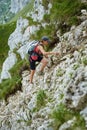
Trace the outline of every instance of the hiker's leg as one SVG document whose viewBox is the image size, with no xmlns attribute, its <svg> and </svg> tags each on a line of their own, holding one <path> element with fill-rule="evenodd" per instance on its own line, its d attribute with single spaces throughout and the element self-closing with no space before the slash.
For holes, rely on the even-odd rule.
<svg viewBox="0 0 87 130">
<path fill-rule="evenodd" d="M 31 71 L 30 76 L 30 83 L 34 82 L 33 81 L 33 77 L 35 72 L 36 64 L 35 66 L 35 61 L 31 59 L 31 56 L 29 60 L 30 62 L 30 67 Z"/>
<path fill-rule="evenodd" d="M 40 71 L 42 72 L 47 64 L 48 62 L 49 61 L 45 58 L 44 57 L 41 61 L 42 65 Z"/>
<path fill-rule="evenodd" d="M 30 83 L 34 82 L 33 81 L 33 77 L 35 72 L 35 70 L 31 70 L 30 79 Z"/>
</svg>

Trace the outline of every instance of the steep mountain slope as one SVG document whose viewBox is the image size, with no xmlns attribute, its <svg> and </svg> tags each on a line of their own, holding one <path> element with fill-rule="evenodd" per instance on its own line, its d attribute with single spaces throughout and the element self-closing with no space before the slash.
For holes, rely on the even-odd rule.
<svg viewBox="0 0 87 130">
<path fill-rule="evenodd" d="M 87 96 L 87 13 L 86 6 L 78 1 L 72 1 L 67 0 L 63 1 L 58 0 L 47 2 L 43 0 L 43 3 L 39 5 L 36 9 L 34 8 L 33 12 L 27 13 L 24 9 L 22 13 L 27 15 L 25 16 L 23 15 L 24 18 L 18 16 L 22 16 L 22 14 L 17 16 L 14 21 L 19 17 L 17 21 L 15 30 L 11 34 L 8 39 L 8 44 L 9 48 L 8 51 L 8 55 L 3 64 L 0 77 L 0 83 L 1 81 L 0 88 L 0 103 L 0 130 L 6 129 L 7 130 L 11 129 L 16 130 L 60 130 L 68 130 L 66 129 L 73 130 L 87 130 L 87 102 L 86 104 Z M 32 39 L 34 38 L 39 40 L 43 35 L 49 35 L 52 41 L 51 50 L 54 51 L 60 52 L 61 56 L 56 57 L 51 55 L 48 60 L 49 62 L 48 66 L 45 68 L 43 76 L 39 76 L 37 72 L 39 71 L 41 64 L 38 65 L 36 71 L 34 78 L 34 84 L 29 84 L 29 79 L 30 73 L 28 60 L 27 55 L 28 46 Z M 10 23 L 9 26 L 5 25 L 10 29 Z M 11 22 L 11 27 L 14 26 Z M 58 7 L 62 7 L 62 10 L 60 9 Z M 74 17 L 75 13 L 77 15 Z M 60 11 L 59 13 L 58 8 Z"/>
<path fill-rule="evenodd" d="M 1 118 L 0 119 L 1 125 L 0 130 L 7 129 L 12 129 L 17 130 L 21 129 L 28 130 L 60 130 L 68 130 L 66 129 L 74 130 L 72 129 L 86 130 L 87 120 L 86 112 L 87 108 L 87 102 L 86 104 L 87 96 L 87 35 L 86 30 L 87 24 L 87 20 L 83 22 L 78 26 L 77 27 L 73 27 L 70 32 L 65 33 L 62 37 L 60 35 L 60 42 L 56 44 L 58 45 L 52 50 L 54 51 L 58 51 L 63 53 L 61 57 L 55 57 L 53 56 L 49 57 L 49 65 L 44 71 L 44 75 L 42 76 L 38 76 L 37 72 L 38 72 L 41 65 L 37 66 L 36 75 L 35 73 L 34 80 L 34 84 L 32 85 L 29 84 L 29 79 L 30 71 L 27 70 L 23 71 L 22 76 L 22 91 L 18 91 L 13 97 L 13 95 L 8 98 L 8 102 L 6 105 L 4 101 L 1 101 L 1 109 L 0 107 L 1 115 L 0 113 Z M 85 120 L 85 123 L 82 117 L 83 116 Z M 73 46 L 74 43 L 78 43 L 77 44 Z"/>
</svg>

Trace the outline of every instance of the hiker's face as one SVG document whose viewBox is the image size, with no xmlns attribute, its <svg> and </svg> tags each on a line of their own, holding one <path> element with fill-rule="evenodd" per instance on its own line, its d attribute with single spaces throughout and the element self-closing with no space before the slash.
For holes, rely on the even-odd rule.
<svg viewBox="0 0 87 130">
<path fill-rule="evenodd" d="M 48 45 L 48 41 L 44 41 L 44 45 L 48 46 L 46 45 Z"/>
</svg>

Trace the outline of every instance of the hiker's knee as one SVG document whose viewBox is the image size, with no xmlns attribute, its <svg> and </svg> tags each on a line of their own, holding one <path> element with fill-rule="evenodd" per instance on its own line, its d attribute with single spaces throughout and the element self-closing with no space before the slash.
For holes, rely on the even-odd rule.
<svg viewBox="0 0 87 130">
<path fill-rule="evenodd" d="M 47 65 L 48 61 L 46 58 L 43 58 L 41 62 L 46 65 Z"/>
<path fill-rule="evenodd" d="M 48 64 L 48 59 L 47 60 L 46 58 L 45 63 Z"/>
<path fill-rule="evenodd" d="M 46 59 L 44 63 L 46 66 L 48 63 L 48 61 Z"/>
</svg>

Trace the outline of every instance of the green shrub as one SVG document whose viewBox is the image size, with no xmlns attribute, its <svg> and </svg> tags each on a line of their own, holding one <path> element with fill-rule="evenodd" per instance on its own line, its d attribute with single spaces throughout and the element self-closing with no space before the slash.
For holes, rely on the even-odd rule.
<svg viewBox="0 0 87 130">
<path fill-rule="evenodd" d="M 81 2 L 78 0 L 77 1 L 75 0 L 70 1 L 72 0 L 63 0 L 65 1 L 59 0 L 54 1 L 56 2 L 52 2 L 53 6 L 51 10 L 51 14 L 52 12 L 51 17 L 53 20 L 59 20 L 61 22 L 65 22 L 63 21 L 68 22 L 68 20 L 69 20 L 73 17 L 77 15 L 79 15 L 82 3 L 81 5 Z"/>
<path fill-rule="evenodd" d="M 58 76 L 58 77 L 63 75 L 64 73 L 62 69 L 60 67 L 57 71 L 56 76 Z"/>
<path fill-rule="evenodd" d="M 16 26 L 16 23 L 15 22 L 13 23 L 2 25 L 0 25 L 0 70 L 2 67 L 2 65 L 8 54 L 9 47 L 7 43 L 8 43 L 8 39 L 10 35 L 14 30 Z"/>
<path fill-rule="evenodd" d="M 76 120 L 71 127 L 71 128 L 68 129 L 71 130 L 75 130 L 73 129 L 77 130 L 76 128 L 83 128 L 78 130 L 81 130 L 83 130 L 81 129 L 86 130 L 85 127 L 85 122 L 83 118 L 82 118 L 78 112 L 75 112 L 70 110 L 66 108 L 64 104 L 61 104 L 59 105 L 55 108 L 53 110 L 51 114 L 51 118 L 54 119 L 53 126 L 55 130 L 58 130 L 61 125 L 69 120 L 70 120 L 74 117 L 76 117 Z"/>
<path fill-rule="evenodd" d="M 54 33 L 55 26 L 53 25 L 46 25 L 45 27 L 41 26 L 40 25 L 40 29 L 37 31 L 36 32 L 34 35 L 31 35 L 31 39 L 33 39 L 40 40 L 42 36 L 46 35 L 51 38 L 52 38 L 52 37 Z"/>
<path fill-rule="evenodd" d="M 42 106 L 44 106 L 46 102 L 45 103 L 46 99 L 45 101 L 46 97 L 46 95 L 45 91 L 41 89 L 42 90 L 39 90 L 37 94 L 36 107 L 38 111 Z"/>
<path fill-rule="evenodd" d="M 44 21 L 48 23 L 50 23 L 50 15 L 49 14 L 45 14 L 43 20 Z"/>
<path fill-rule="evenodd" d="M 60 96 L 60 100 L 63 99 L 64 95 L 64 93 L 61 93 Z"/>
<path fill-rule="evenodd" d="M 29 16 L 26 17 L 26 18 L 29 22 L 29 26 L 36 25 L 36 26 L 40 23 L 37 21 L 33 21 L 33 19 Z"/>
<path fill-rule="evenodd" d="M 66 109 L 66 107 L 62 104 L 60 104 L 60 105 L 53 109 L 51 116 L 54 120 L 53 127 L 54 125 L 55 130 L 57 130 L 61 124 L 62 124 L 68 120 L 71 119 L 72 115 L 72 112 L 70 110 Z"/>
<path fill-rule="evenodd" d="M 74 64 L 73 67 L 74 71 L 75 70 L 79 67 L 79 64 Z"/>
<path fill-rule="evenodd" d="M 76 120 L 72 126 L 71 126 L 70 130 L 86 130 L 86 127 L 84 126 L 86 126 L 84 118 L 79 114 L 77 113 L 75 113 Z"/>
<path fill-rule="evenodd" d="M 85 5 L 86 4 L 81 3 L 81 1 L 79 0 L 75 1 L 77 0 L 63 0 L 65 1 L 61 0 L 54 0 L 56 1 L 50 0 L 50 1 L 43 0 L 43 4 L 44 6 L 48 6 L 48 3 L 50 2 L 52 3 L 52 7 L 50 11 L 50 14 L 45 14 L 43 19 L 42 22 L 42 23 L 46 23 L 49 24 L 45 27 L 42 27 L 42 25 L 38 31 L 37 30 L 35 34 L 31 36 L 31 39 L 39 39 L 44 35 L 45 35 L 49 36 L 52 40 L 55 34 L 55 30 L 56 30 L 60 29 L 61 31 L 61 33 L 63 33 L 67 31 L 69 31 L 69 30 L 72 25 L 76 25 L 80 23 L 80 22 L 77 16 L 79 16 L 81 11 L 82 7 L 87 8 Z"/>
<path fill-rule="evenodd" d="M 2 99 L 2 98 L 6 100 L 7 100 L 7 99 L 10 95 L 15 93 L 16 92 L 18 91 L 16 90 L 21 90 L 21 85 L 22 87 L 21 80 L 21 72 L 19 72 L 24 70 L 22 69 L 21 71 L 21 67 L 25 64 L 24 63 L 28 66 L 26 61 L 24 60 L 18 60 L 20 61 L 16 63 L 13 67 L 13 68 L 10 69 L 11 76 L 12 78 L 11 79 L 3 80 L 1 84 L 0 85 L 0 99 Z"/>
<path fill-rule="evenodd" d="M 42 4 L 47 11 L 48 7 L 49 1 L 45 0 L 42 0 Z"/>
<path fill-rule="evenodd" d="M 70 78 L 72 79 L 74 75 L 73 72 L 70 72 L 69 75 Z"/>
<path fill-rule="evenodd" d="M 50 11 L 50 14 L 49 15 L 45 14 L 44 18 L 45 22 L 52 23 L 50 24 L 54 23 L 56 27 L 57 25 L 58 27 L 61 31 L 61 32 L 65 33 L 63 32 L 67 31 L 67 28 L 71 28 L 69 27 L 73 25 L 77 25 L 81 22 L 80 21 L 77 16 L 79 16 L 82 8 L 87 9 L 87 4 L 81 3 L 81 1 L 79 0 L 71 0 L 73 1 L 69 0 L 54 0 L 56 1 L 51 0 L 50 2 L 52 3 L 52 7 Z M 45 0 L 43 1 L 45 1 L 44 4 L 45 5 L 46 5 L 46 1 Z"/>
<path fill-rule="evenodd" d="M 87 65 L 87 57 L 85 55 L 82 59 L 82 63 L 85 65 Z"/>
<path fill-rule="evenodd" d="M 0 99 L 3 99 L 8 100 L 6 99 L 10 96 L 8 95 L 14 94 L 17 90 L 21 90 L 21 78 L 17 75 L 11 79 L 4 80 L 0 85 Z"/>
</svg>

